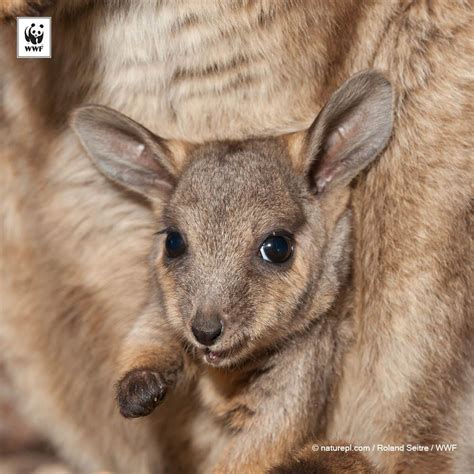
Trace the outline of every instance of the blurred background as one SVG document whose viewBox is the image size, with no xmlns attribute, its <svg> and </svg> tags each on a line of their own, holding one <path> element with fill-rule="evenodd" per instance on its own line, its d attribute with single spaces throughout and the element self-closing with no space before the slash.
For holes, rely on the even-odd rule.
<svg viewBox="0 0 474 474">
<path fill-rule="evenodd" d="M 15 406 L 15 399 L 9 387 L 8 379 L 0 361 L 0 474 L 68 474 L 72 472 L 56 456 L 49 444 L 38 435 L 18 413 Z"/>
</svg>

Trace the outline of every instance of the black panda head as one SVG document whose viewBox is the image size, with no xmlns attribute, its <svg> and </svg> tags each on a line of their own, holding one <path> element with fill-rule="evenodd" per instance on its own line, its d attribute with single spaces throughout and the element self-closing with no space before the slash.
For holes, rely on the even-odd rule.
<svg viewBox="0 0 474 474">
<path fill-rule="evenodd" d="M 43 25 L 41 24 L 37 26 L 34 25 L 36 24 L 32 24 L 31 27 L 30 31 L 33 36 L 37 38 L 41 35 L 43 34 Z"/>
</svg>

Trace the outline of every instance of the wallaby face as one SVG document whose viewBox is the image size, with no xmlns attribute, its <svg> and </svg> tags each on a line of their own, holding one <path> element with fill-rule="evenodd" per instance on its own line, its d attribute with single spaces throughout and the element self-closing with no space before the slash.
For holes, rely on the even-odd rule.
<svg viewBox="0 0 474 474">
<path fill-rule="evenodd" d="M 321 210 L 315 197 L 309 193 L 306 179 L 293 171 L 284 146 L 273 139 L 235 144 L 218 144 L 201 147 L 190 155 L 190 165 L 184 170 L 170 199 L 164 208 L 153 259 L 156 278 L 170 324 L 198 357 L 213 365 L 228 366 L 241 362 L 255 351 L 264 349 L 302 329 L 306 323 L 307 312 L 313 305 L 311 296 L 323 269 L 322 249 L 326 238 Z"/>
<path fill-rule="evenodd" d="M 103 107 L 89 106 L 77 109 L 71 124 L 93 161 L 104 174 L 116 182 L 145 196 L 153 203 L 157 216 L 157 232 L 152 258 L 155 289 L 165 318 L 175 335 L 194 356 L 213 366 L 228 367 L 240 364 L 298 334 L 327 310 L 334 297 L 347 250 L 348 222 L 338 203 L 351 180 L 377 156 L 387 143 L 392 127 L 392 97 L 390 84 L 377 72 L 364 72 L 352 78 L 336 91 L 308 131 L 301 135 L 301 145 L 296 157 L 290 153 L 289 137 L 183 146 L 163 140 L 123 115 Z"/>
</svg>

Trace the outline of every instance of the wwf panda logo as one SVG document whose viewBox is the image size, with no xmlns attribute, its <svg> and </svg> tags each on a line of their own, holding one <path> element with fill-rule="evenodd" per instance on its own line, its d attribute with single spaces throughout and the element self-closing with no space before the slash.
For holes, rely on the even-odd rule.
<svg viewBox="0 0 474 474">
<path fill-rule="evenodd" d="M 42 42 L 44 34 L 43 25 L 44 24 L 39 24 L 37 27 L 34 22 L 31 25 L 26 27 L 24 32 L 26 41 L 35 45 L 43 43 Z"/>
</svg>

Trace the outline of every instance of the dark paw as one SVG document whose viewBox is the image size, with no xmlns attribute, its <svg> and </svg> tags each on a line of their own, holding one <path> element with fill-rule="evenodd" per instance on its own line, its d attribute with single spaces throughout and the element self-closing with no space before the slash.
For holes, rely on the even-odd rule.
<svg viewBox="0 0 474 474">
<path fill-rule="evenodd" d="M 139 417 L 149 415 L 164 398 L 166 394 L 166 385 L 160 374 L 148 369 L 135 369 L 127 374 L 119 381 L 117 389 L 117 399 L 121 413 L 124 417 L 129 418 Z"/>
</svg>

